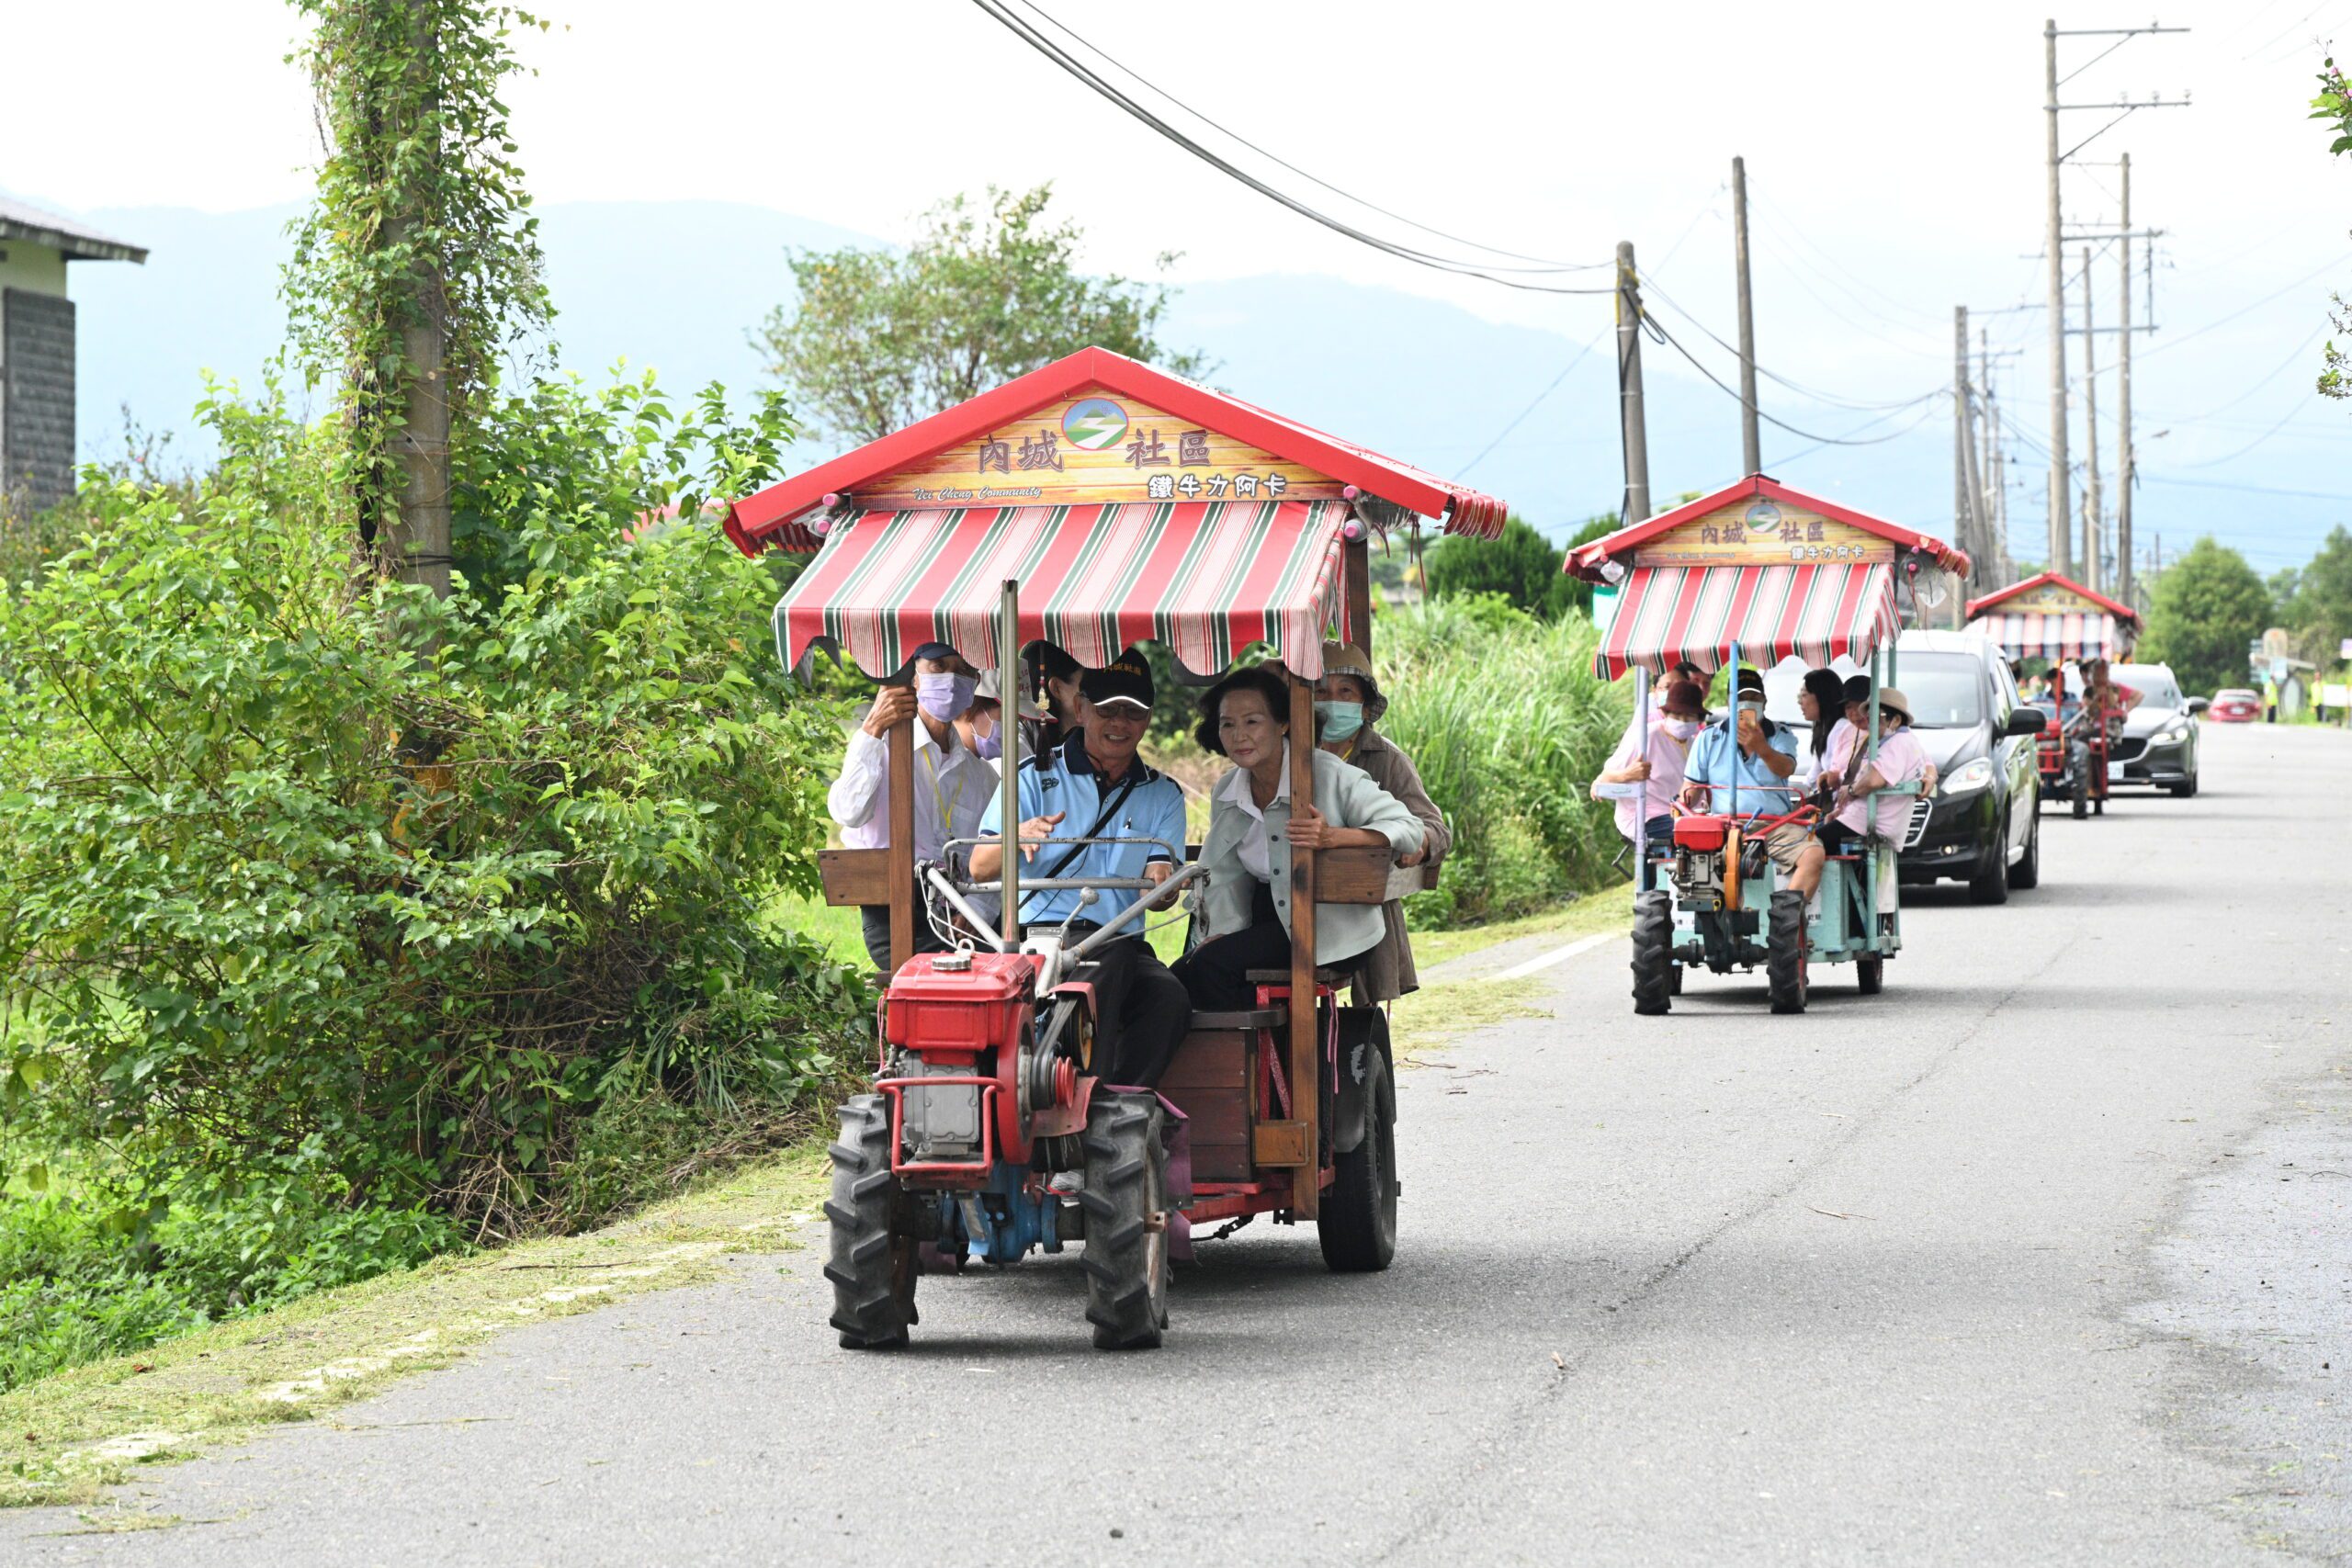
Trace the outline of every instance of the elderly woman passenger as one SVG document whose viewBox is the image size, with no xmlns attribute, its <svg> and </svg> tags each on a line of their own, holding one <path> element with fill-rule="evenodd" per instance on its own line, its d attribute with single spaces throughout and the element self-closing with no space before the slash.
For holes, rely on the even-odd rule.
<svg viewBox="0 0 2352 1568">
<path fill-rule="evenodd" d="M 1292 803 L 1287 689 L 1282 677 L 1261 667 L 1233 671 L 1202 696 L 1197 736 L 1204 749 L 1220 753 L 1236 763 L 1213 790 L 1210 823 L 1199 859 L 1210 877 L 1202 909 L 1206 941 L 1172 966 L 1198 1010 L 1238 1010 L 1255 1000 L 1249 970 L 1287 966 L 1290 949 L 1291 854 L 1294 844 L 1315 850 L 1375 843 L 1401 855 L 1423 849 L 1427 834 L 1421 820 L 1363 771 L 1317 748 L 1312 754 L 1313 800 L 1295 808 Z M 1385 928 L 1381 913 L 1368 905 L 1317 904 L 1314 963 L 1331 966 L 1364 955 L 1381 942 Z"/>
<path fill-rule="evenodd" d="M 1452 845 L 1451 829 L 1425 789 L 1412 758 L 1374 728 L 1388 708 L 1388 700 L 1377 686 L 1368 656 L 1351 645 L 1328 644 L 1324 649 L 1324 676 L 1316 683 L 1316 709 L 1321 750 L 1363 770 L 1379 787 L 1403 804 L 1423 825 L 1423 846 L 1397 857 L 1399 865 L 1437 865 Z M 1400 901 L 1392 899 L 1381 906 L 1385 933 L 1355 976 L 1352 998 L 1359 1006 L 1388 1001 L 1418 988 L 1417 974 Z"/>
</svg>

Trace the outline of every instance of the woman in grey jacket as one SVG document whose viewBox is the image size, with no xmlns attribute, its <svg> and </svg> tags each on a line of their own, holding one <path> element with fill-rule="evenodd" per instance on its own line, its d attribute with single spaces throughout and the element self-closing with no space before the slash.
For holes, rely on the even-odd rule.
<svg viewBox="0 0 2352 1568">
<path fill-rule="evenodd" d="M 1200 855 L 1210 879 L 1203 908 L 1205 942 L 1172 967 L 1199 1010 L 1235 1010 L 1250 1007 L 1255 999 L 1248 971 L 1287 966 L 1290 949 L 1290 856 L 1293 844 L 1319 849 L 1379 843 L 1400 856 L 1422 848 L 1426 829 L 1414 814 L 1357 768 L 1318 749 L 1313 752 L 1314 800 L 1295 812 L 1291 801 L 1286 685 L 1267 669 L 1235 671 L 1203 695 L 1198 737 L 1204 747 L 1235 762 L 1213 791 L 1210 826 Z M 1382 942 L 1385 928 L 1378 906 L 1317 904 L 1315 963 L 1331 966 L 1364 954 Z"/>
</svg>

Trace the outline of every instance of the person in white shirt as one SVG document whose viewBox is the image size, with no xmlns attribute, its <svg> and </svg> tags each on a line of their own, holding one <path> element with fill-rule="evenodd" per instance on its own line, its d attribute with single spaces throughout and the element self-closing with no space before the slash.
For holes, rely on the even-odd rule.
<svg viewBox="0 0 2352 1568">
<path fill-rule="evenodd" d="M 1806 673 L 1799 697 L 1800 709 L 1811 733 L 1800 736 L 1797 770 L 1791 782 L 1807 794 L 1821 783 L 1825 772 L 1833 775 L 1850 750 L 1851 728 L 1844 715 L 1844 682 L 1833 669 L 1817 668 Z"/>
<path fill-rule="evenodd" d="M 1615 796 L 1615 812 L 1619 831 L 1632 843 L 1638 858 L 1637 883 L 1641 892 L 1655 886 L 1655 855 L 1671 833 L 1672 807 L 1685 783 L 1685 764 L 1690 743 L 1704 721 L 1703 696 L 1696 682 L 1677 680 L 1664 686 L 1658 716 L 1649 728 L 1648 749 L 1645 756 L 1636 729 L 1621 746 L 1594 783 L 1593 799 L 1606 798 L 1600 786 L 1643 784 L 1639 802 L 1628 795 Z"/>
<path fill-rule="evenodd" d="M 911 683 L 886 683 L 848 743 L 842 772 L 829 792 L 828 806 L 846 848 L 889 848 L 890 820 L 887 737 L 892 726 L 913 716 L 914 858 L 917 863 L 938 859 L 950 840 L 977 838 L 982 816 L 994 799 L 1000 774 L 958 729 L 957 722 L 972 705 L 978 680 L 968 662 L 944 643 L 927 643 L 917 649 L 910 666 Z M 862 907 L 863 935 L 869 955 L 879 970 L 891 968 L 889 906 L 883 904 Z M 915 952 L 942 951 L 944 945 L 925 919 L 917 918 Z"/>
</svg>

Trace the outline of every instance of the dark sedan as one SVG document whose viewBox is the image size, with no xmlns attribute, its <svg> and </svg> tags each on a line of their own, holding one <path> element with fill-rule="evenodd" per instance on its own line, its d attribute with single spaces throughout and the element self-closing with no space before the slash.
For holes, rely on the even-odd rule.
<svg viewBox="0 0 2352 1568">
<path fill-rule="evenodd" d="M 1914 730 L 1939 773 L 1937 794 L 1916 804 L 1897 866 L 1902 880 L 1914 883 L 1952 878 L 1967 881 L 1973 902 L 2003 903 L 2012 890 L 2038 886 L 2040 778 L 2033 742 L 2044 721 L 2041 710 L 2023 705 L 1998 647 L 1973 634 L 1935 630 L 1903 632 L 1897 646 L 1896 684 L 1911 702 Z"/>
</svg>

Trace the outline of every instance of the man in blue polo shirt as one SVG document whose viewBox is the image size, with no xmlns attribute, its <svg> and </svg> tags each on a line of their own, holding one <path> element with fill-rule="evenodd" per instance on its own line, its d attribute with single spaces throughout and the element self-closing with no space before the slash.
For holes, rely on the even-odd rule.
<svg viewBox="0 0 2352 1568">
<path fill-rule="evenodd" d="M 1023 872 L 1043 878 L 1108 878 L 1163 882 L 1172 874 L 1185 841 L 1186 819 L 1182 789 L 1136 757 L 1155 694 L 1149 669 L 1133 649 L 1111 664 L 1081 674 L 1073 717 L 1079 726 L 1053 749 L 1022 762 L 1016 783 Z M 1136 931 L 1140 919 L 1095 953 L 1097 1070 L 1103 1082 L 1154 1087 L 1189 1028 L 1191 1007 L 1185 989 Z M 1073 941 L 1113 920 L 1142 894 L 1122 889 L 1097 889 L 1094 902 L 1082 905 L 1078 888 L 1025 893 L 1021 914 L 1024 925 L 1068 926 Z M 973 879 L 985 882 L 1001 874 L 1002 849 L 982 844 L 971 852 Z M 978 827 L 983 839 L 1001 836 L 1001 799 L 992 799 Z M 1072 843 L 1071 839 L 1150 839 L 1168 845 Z"/>
<path fill-rule="evenodd" d="M 1795 732 L 1765 717 L 1765 690 L 1761 672 L 1749 665 L 1741 669 L 1735 706 L 1725 717 L 1704 728 L 1691 743 L 1687 758 L 1683 802 L 1687 809 L 1727 814 L 1736 801 L 1741 818 L 1786 815 L 1792 807 L 1791 779 L 1796 769 Z M 1826 856 L 1808 828 L 1784 823 L 1764 835 L 1765 850 L 1784 877 L 1776 897 L 1790 892 L 1808 899 L 1818 883 Z"/>
</svg>

